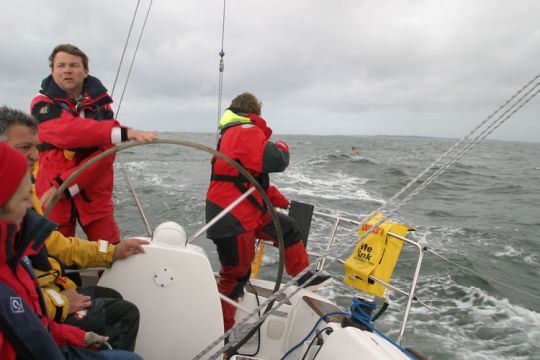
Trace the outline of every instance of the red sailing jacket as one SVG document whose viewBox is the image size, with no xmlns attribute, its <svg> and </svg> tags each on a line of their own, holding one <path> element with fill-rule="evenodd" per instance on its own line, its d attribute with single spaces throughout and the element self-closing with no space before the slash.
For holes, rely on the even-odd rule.
<svg viewBox="0 0 540 360">
<path fill-rule="evenodd" d="M 253 114 L 237 114 L 228 108 L 220 121 L 219 126 L 221 136 L 217 150 L 237 161 L 251 174 L 258 180 L 271 198 L 273 204 L 279 206 L 288 202 L 275 187 L 269 185 L 268 172 L 282 172 L 289 164 L 289 154 L 268 140 L 272 132 L 261 117 Z M 206 221 L 210 220 L 252 186 L 239 173 L 236 169 L 220 158 L 213 158 L 212 175 L 206 199 Z M 262 216 L 265 210 L 262 199 L 258 192 L 254 192 L 251 198 L 247 198 L 239 204 L 228 214 L 211 227 L 207 233 L 209 238 L 216 239 L 232 236 L 254 229 L 262 225 Z"/>
<path fill-rule="evenodd" d="M 39 168 L 36 180 L 36 191 L 39 197 L 53 185 L 57 187 L 76 170 L 90 159 L 98 155 L 115 144 L 127 140 L 127 129 L 114 120 L 111 105 L 112 101 L 101 82 L 97 78 L 90 76 L 86 77 L 82 100 L 79 104 L 59 88 L 50 75 L 42 83 L 41 94 L 34 98 L 31 104 L 31 113 L 38 120 L 40 145 Z M 85 225 L 93 221 L 113 214 L 112 192 L 113 188 L 113 164 L 115 157 L 112 155 L 91 166 L 72 182 L 66 194 L 55 206 L 49 218 L 61 224 L 69 223 L 72 215 L 72 198 L 77 209 L 80 222 Z"/>
<path fill-rule="evenodd" d="M 12 301 L 11 308 L 14 315 L 25 310 L 33 311 L 41 322 L 41 328 L 39 324 L 25 322 L 21 328 L 19 323 L 10 324 L 14 329 L 13 334 L 19 334 L 20 341 L 32 341 L 31 348 L 41 348 L 45 350 L 54 351 L 47 342 L 47 338 L 38 336 L 45 327 L 58 346 L 72 345 L 84 348 L 84 331 L 71 325 L 59 324 L 51 320 L 47 315 L 40 289 L 31 269 L 28 265 L 24 264 L 25 256 L 35 255 L 41 252 L 45 240 L 51 228 L 57 225 L 29 210 L 22 230 L 16 234 L 16 224 L 0 220 L 0 281 L 12 290 L 25 302 L 23 306 Z M 4 334 L 0 331 L 0 351 L 3 359 L 15 359 L 16 355 L 13 347 Z"/>
</svg>

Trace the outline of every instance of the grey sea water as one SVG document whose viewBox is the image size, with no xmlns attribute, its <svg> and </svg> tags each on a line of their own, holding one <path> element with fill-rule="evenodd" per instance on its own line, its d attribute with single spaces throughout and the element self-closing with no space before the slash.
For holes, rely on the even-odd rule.
<svg viewBox="0 0 540 360">
<path fill-rule="evenodd" d="M 434 309 L 435 313 L 415 303 L 406 331 L 404 343 L 432 359 L 540 359 L 540 183 L 540 143 L 524 143 L 485 141 L 399 210 L 391 219 L 413 226 L 416 230 L 409 236 L 452 261 L 533 295 L 529 295 L 450 264 L 430 254 L 425 255 L 417 292 L 417 297 Z M 272 181 L 291 199 L 315 204 L 317 210 L 357 220 L 386 203 L 400 189 L 448 149 L 456 140 L 431 138 L 374 136 L 290 136 L 273 136 L 288 142 L 291 149 L 291 165 L 284 173 L 272 175 Z M 185 227 L 189 237 L 204 224 L 204 203 L 210 168 L 210 155 L 204 152 L 174 145 L 149 145 L 130 149 L 121 154 L 152 227 L 164 221 L 176 221 Z M 115 199 L 117 220 L 124 236 L 147 234 L 131 196 L 117 161 Z M 396 339 L 405 306 L 404 298 L 390 291 L 390 308 L 376 323 L 376 327 Z M 341 265 L 331 264 L 327 269 L 337 281 L 320 291 L 346 310 L 356 291 L 340 282 L 343 272 Z M 393 277 L 393 284 L 403 289 L 408 289 L 414 269 L 417 254 L 405 246 Z M 317 217 L 313 223 L 308 246 L 308 251 L 319 252 L 325 248 L 333 223 Z M 345 260 L 356 244 L 356 228 L 349 226 L 339 230 L 334 254 Z M 214 147 L 215 134 L 162 133 L 160 138 L 183 139 Z M 261 278 L 272 279 L 276 272 L 277 250 L 267 248 L 261 271 Z M 203 236 L 196 242 L 207 251 L 215 270 L 220 269 L 213 244 Z M 352 145 L 360 149 L 360 156 L 351 156 Z"/>
</svg>

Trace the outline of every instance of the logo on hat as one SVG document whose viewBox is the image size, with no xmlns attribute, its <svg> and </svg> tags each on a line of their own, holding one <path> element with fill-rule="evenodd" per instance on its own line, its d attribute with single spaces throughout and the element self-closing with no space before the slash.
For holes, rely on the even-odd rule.
<svg viewBox="0 0 540 360">
<path fill-rule="evenodd" d="M 10 297 L 10 307 L 12 312 L 15 313 L 24 313 L 23 300 L 19 297 Z"/>
</svg>

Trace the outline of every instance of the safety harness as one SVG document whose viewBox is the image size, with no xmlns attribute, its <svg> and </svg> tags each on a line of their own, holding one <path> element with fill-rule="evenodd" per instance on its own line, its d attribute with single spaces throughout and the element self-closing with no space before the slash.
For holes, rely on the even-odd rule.
<svg viewBox="0 0 540 360">
<path fill-rule="evenodd" d="M 243 194 L 247 192 L 251 188 L 249 181 L 245 176 L 240 173 L 237 175 L 224 175 L 214 174 L 214 167 L 217 157 L 213 156 L 211 163 L 212 169 L 211 181 L 221 181 L 233 183 L 236 188 Z M 261 204 L 251 193 L 247 198 L 252 204 L 264 214 L 267 210 L 265 203 Z M 269 187 L 269 178 L 267 174 L 262 174 L 255 178 L 260 185 L 265 189 Z M 229 129 L 234 126 L 241 125 L 241 123 L 238 123 L 227 127 L 222 130 L 221 135 L 216 147 L 216 151 L 220 151 L 221 140 L 224 133 Z M 233 159 L 236 161 L 245 169 L 239 159 Z"/>
</svg>

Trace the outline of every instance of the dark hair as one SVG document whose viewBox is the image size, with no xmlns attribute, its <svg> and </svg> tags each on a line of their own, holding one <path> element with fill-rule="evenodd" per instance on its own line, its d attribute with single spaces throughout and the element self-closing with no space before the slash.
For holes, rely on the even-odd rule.
<svg viewBox="0 0 540 360">
<path fill-rule="evenodd" d="M 235 110 L 237 112 L 260 115 L 261 113 L 262 103 L 252 94 L 248 92 L 244 92 L 233 99 L 231 103 L 230 108 Z"/>
<path fill-rule="evenodd" d="M 69 44 L 60 44 L 55 47 L 49 57 L 49 64 L 52 70 L 54 63 L 54 59 L 56 55 L 60 52 L 64 52 L 81 58 L 83 63 L 84 69 L 88 71 L 88 63 L 89 61 L 87 55 L 81 50 L 77 47 L 73 45 Z"/>
<path fill-rule="evenodd" d="M 6 142 L 7 140 L 6 134 L 9 127 L 13 125 L 20 125 L 25 126 L 31 128 L 34 132 L 38 131 L 37 123 L 33 117 L 19 110 L 14 109 L 6 106 L 0 106 L 0 141 Z"/>
</svg>

